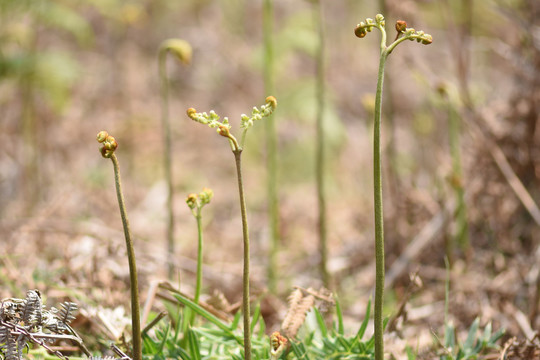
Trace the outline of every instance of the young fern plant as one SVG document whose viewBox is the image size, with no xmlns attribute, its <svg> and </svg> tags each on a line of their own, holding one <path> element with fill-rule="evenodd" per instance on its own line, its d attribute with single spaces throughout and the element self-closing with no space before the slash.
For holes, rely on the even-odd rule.
<svg viewBox="0 0 540 360">
<path fill-rule="evenodd" d="M 320 271 L 323 284 L 326 288 L 331 288 L 331 277 L 327 267 L 328 257 L 327 232 L 327 216 L 325 190 L 325 175 L 326 170 L 325 157 L 326 147 L 324 127 L 325 95 L 326 91 L 324 77 L 325 79 L 325 37 L 322 5 L 320 0 L 313 0 L 313 8 L 314 23 L 316 24 L 318 36 L 318 41 L 316 53 L 316 99 L 317 103 L 316 118 L 316 154 L 315 159 L 316 169 L 315 173 L 316 177 L 316 181 L 318 208 L 318 233 L 319 237 Z"/>
<path fill-rule="evenodd" d="M 453 102 L 446 85 L 442 83 L 437 89 L 447 113 L 449 149 L 452 161 L 452 170 L 450 176 L 450 183 L 455 193 L 456 203 L 456 207 L 454 215 L 456 224 L 456 228 L 452 234 L 449 242 L 447 246 L 447 256 L 451 265 L 453 262 L 453 254 L 457 246 L 464 254 L 468 260 L 467 256 L 470 252 L 470 248 L 469 233 L 467 217 L 467 206 L 465 198 L 465 188 L 463 184 L 463 173 L 462 158 L 460 148 L 461 120 L 457 109 Z"/>
<path fill-rule="evenodd" d="M 375 360 L 383 360 L 384 356 L 383 333 L 384 332 L 382 310 L 384 294 L 385 273 L 383 219 L 382 188 L 381 155 L 381 124 L 382 102 L 384 71 L 387 58 L 391 54 L 395 47 L 406 40 L 416 41 L 423 44 L 427 45 L 432 43 L 432 36 L 421 31 L 417 31 L 412 28 L 407 28 L 406 22 L 401 20 L 397 21 L 395 27 L 397 34 L 395 40 L 389 45 L 387 45 L 387 36 L 385 28 L 385 20 L 383 15 L 377 14 L 375 20 L 368 18 L 356 26 L 354 32 L 357 37 L 362 38 L 369 32 L 376 28 L 381 32 L 380 55 L 374 114 L 374 139 L 373 143 L 374 149 L 374 201 L 375 235 L 376 277 L 375 287 L 374 316 Z"/>
<path fill-rule="evenodd" d="M 265 127 L 267 178 L 268 212 L 268 216 L 270 233 L 270 243 L 267 269 L 268 285 L 269 291 L 276 294 L 277 288 L 277 259 L 279 248 L 279 204 L 277 182 L 277 165 L 278 161 L 277 148 L 277 136 L 276 123 L 274 115 L 265 120 Z M 263 76 L 265 93 L 269 94 L 274 93 L 274 80 L 275 76 L 274 69 L 275 58 L 274 56 L 273 33 L 274 12 L 273 5 L 273 0 L 263 0 L 262 24 L 264 56 Z"/>
<path fill-rule="evenodd" d="M 172 155 L 171 146 L 171 138 L 169 118 L 169 87 L 166 66 L 167 53 L 171 53 L 180 62 L 187 65 L 191 62 L 192 53 L 192 49 L 189 43 L 181 39 L 168 39 L 161 44 L 158 53 L 158 60 L 159 74 L 161 86 L 161 99 L 162 127 L 164 143 L 164 155 L 163 159 L 164 163 L 165 177 L 168 191 L 167 198 L 167 242 L 168 256 L 167 263 L 169 280 L 173 277 L 174 273 L 173 259 L 175 250 L 174 241 L 174 217 L 173 198 L 174 194 L 173 187 L 173 181 L 171 159 Z"/>
<path fill-rule="evenodd" d="M 111 159 L 114 169 L 116 190 L 123 226 L 126 243 L 130 277 L 131 306 L 132 316 L 133 359 L 134 360 L 142 360 L 142 346 L 140 322 L 139 293 L 137 272 L 135 255 L 124 198 L 121 185 L 121 179 L 118 159 L 114 153 L 118 146 L 118 144 L 113 136 L 110 136 L 106 131 L 102 131 L 97 134 L 97 141 L 103 144 L 100 150 L 103 157 Z"/>
<path fill-rule="evenodd" d="M 277 101 L 272 95 L 266 98 L 265 104 L 258 108 L 254 107 L 250 116 L 243 114 L 241 116 L 241 126 L 242 132 L 240 142 L 230 131 L 231 127 L 227 116 L 220 122 L 220 116 L 213 111 L 200 113 L 193 108 L 187 109 L 187 115 L 193 120 L 202 124 L 207 125 L 212 128 L 217 128 L 218 134 L 228 139 L 230 146 L 235 158 L 242 223 L 243 243 L 243 304 L 242 308 L 244 331 L 244 360 L 251 360 L 250 302 L 249 304 L 250 292 L 249 274 L 250 268 L 250 248 L 246 206 L 242 174 L 241 159 L 241 155 L 244 147 L 246 132 L 253 126 L 254 122 L 263 118 L 271 115 L 277 106 Z"/>
<path fill-rule="evenodd" d="M 197 270 L 196 279 L 196 285 L 194 299 L 195 304 L 199 304 L 199 300 L 202 286 L 202 266 L 203 258 L 202 260 L 203 248 L 202 221 L 202 208 L 210 202 L 213 196 L 213 190 L 204 187 L 202 192 L 198 194 L 193 193 L 188 195 L 186 202 L 197 222 L 198 240 Z"/>
</svg>

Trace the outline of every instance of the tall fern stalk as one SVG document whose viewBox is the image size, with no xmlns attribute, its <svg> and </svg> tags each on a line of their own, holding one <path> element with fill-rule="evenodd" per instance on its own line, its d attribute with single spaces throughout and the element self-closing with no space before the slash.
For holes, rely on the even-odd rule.
<svg viewBox="0 0 540 360">
<path fill-rule="evenodd" d="M 244 260 L 243 269 L 243 314 L 244 336 L 244 340 L 245 360 L 251 360 L 251 337 L 250 300 L 250 282 L 249 278 L 250 270 L 250 252 L 249 231 L 248 227 L 246 206 L 242 174 L 241 161 L 242 148 L 233 150 L 235 160 L 237 175 L 239 197 L 241 213 L 243 237 L 243 256 Z"/>
<path fill-rule="evenodd" d="M 438 89 L 447 111 L 448 117 L 448 134 L 450 154 L 452 159 L 452 163 L 451 184 L 454 190 L 456 199 L 456 208 L 454 216 L 456 223 L 456 228 L 447 246 L 447 255 L 449 263 L 453 264 L 453 254 L 456 249 L 456 245 L 459 245 L 460 249 L 465 255 L 469 255 L 470 245 L 468 234 L 467 207 L 465 199 L 465 190 L 463 186 L 463 176 L 462 161 L 460 147 L 460 134 L 461 120 L 458 112 L 449 96 L 445 85 L 443 83 Z"/>
<path fill-rule="evenodd" d="M 203 253 L 203 243 L 202 220 L 202 208 L 210 202 L 213 196 L 213 191 L 208 188 L 204 188 L 202 192 L 198 194 L 193 193 L 188 195 L 186 202 L 196 220 L 197 225 L 198 241 L 197 269 L 194 302 L 198 305 L 201 292 L 202 284 L 202 275 Z"/>
<path fill-rule="evenodd" d="M 383 359 L 383 324 L 382 309 L 384 294 L 385 270 L 384 237 L 382 193 L 381 148 L 380 142 L 381 134 L 382 97 L 384 77 L 384 71 L 386 60 L 386 55 L 382 48 L 381 50 L 375 103 L 374 124 L 373 160 L 374 192 L 375 237 L 376 276 L 374 314 L 375 338 L 375 352 L 377 360 Z"/>
<path fill-rule="evenodd" d="M 158 59 L 158 67 L 161 86 L 161 108 L 162 118 L 161 118 L 164 143 L 163 155 L 165 178 L 167 185 L 167 258 L 168 278 L 174 277 L 174 267 L 173 262 L 175 250 L 174 235 L 174 209 L 173 204 L 174 194 L 172 170 L 171 149 L 171 133 L 169 119 L 169 87 L 166 66 L 167 53 L 170 52 L 176 56 L 178 60 L 186 64 L 190 63 L 191 57 L 191 48 L 189 44 L 183 40 L 179 39 L 170 39 L 163 42 L 159 48 Z"/>
<path fill-rule="evenodd" d="M 387 47 L 386 42 L 385 19 L 382 14 L 377 14 L 375 20 L 368 18 L 356 26 L 355 31 L 355 35 L 360 38 L 366 37 L 367 32 L 371 32 L 374 27 L 381 31 L 380 58 L 376 93 L 374 117 L 373 161 L 374 191 L 375 244 L 376 271 L 375 288 L 374 319 L 375 360 L 384 360 L 383 325 L 383 317 L 382 312 L 384 296 L 385 269 L 384 237 L 382 192 L 381 139 L 381 126 L 382 100 L 385 64 L 388 56 L 398 44 L 405 40 L 416 40 L 424 44 L 429 44 L 433 41 L 431 35 L 426 34 L 422 31 L 417 31 L 406 27 L 406 22 L 402 21 L 398 21 L 395 26 L 397 33 L 395 41 Z"/>
<path fill-rule="evenodd" d="M 266 100 L 265 104 L 258 108 L 254 107 L 250 116 L 243 114 L 241 116 L 241 125 L 242 133 L 240 142 L 230 132 L 231 127 L 229 121 L 226 117 L 221 122 L 219 117 L 214 111 L 199 113 L 193 108 L 187 109 L 187 115 L 194 121 L 207 125 L 212 128 L 216 128 L 219 135 L 228 138 L 230 146 L 235 158 L 242 223 L 243 245 L 243 301 L 244 349 L 244 360 L 251 360 L 252 356 L 251 351 L 251 332 L 250 293 L 250 250 L 249 233 L 244 188 L 243 184 L 241 156 L 244 147 L 246 132 L 253 126 L 254 122 L 270 116 L 277 106 L 277 100 L 272 96 L 268 96 Z"/>
<path fill-rule="evenodd" d="M 102 156 L 106 158 L 110 158 L 113 164 L 117 197 L 121 216 L 126 244 L 129 267 L 130 279 L 131 305 L 132 318 L 133 360 L 142 360 L 142 344 L 140 322 L 139 293 L 137 272 L 135 254 L 126 209 L 125 203 L 122 190 L 120 170 L 118 160 L 114 153 L 118 145 L 114 137 L 110 136 L 105 131 L 101 131 L 97 136 L 97 141 L 104 144 L 101 150 Z"/>
<path fill-rule="evenodd" d="M 316 56 L 316 99 L 317 103 L 316 126 L 316 182 L 318 205 L 318 224 L 319 242 L 320 264 L 320 272 L 324 286 L 329 288 L 331 280 L 327 267 L 328 252 L 327 239 L 327 230 L 326 207 L 324 174 L 325 172 L 325 159 L 324 115 L 325 105 L 324 101 L 325 93 L 325 84 L 324 53 L 325 49 L 322 7 L 320 0 L 314 1 L 314 21 L 317 27 L 318 35 L 318 46 Z"/>
<path fill-rule="evenodd" d="M 279 250 L 279 210 L 277 186 L 277 136 L 274 116 L 270 116 L 265 123 L 266 129 L 265 133 L 266 137 L 267 157 L 267 182 L 268 204 L 268 210 L 270 234 L 270 246 L 267 273 L 269 290 L 273 293 L 276 292 L 277 255 Z M 264 0 L 263 7 L 263 33 L 264 55 L 264 65 L 263 70 L 265 93 L 270 94 L 274 92 L 274 61 L 272 36 L 273 30 L 273 7 L 272 0 Z"/>
<path fill-rule="evenodd" d="M 197 270 L 197 274 L 195 294 L 194 299 L 195 303 L 199 304 L 199 300 L 202 286 L 202 278 L 203 246 L 202 223 L 202 217 L 199 209 L 198 214 L 196 218 L 197 226 L 198 237 Z"/>
</svg>

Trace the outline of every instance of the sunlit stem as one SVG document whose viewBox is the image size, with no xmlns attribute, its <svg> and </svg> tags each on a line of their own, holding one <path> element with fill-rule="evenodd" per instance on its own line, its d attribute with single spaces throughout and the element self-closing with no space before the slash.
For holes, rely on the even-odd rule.
<svg viewBox="0 0 540 360">
<path fill-rule="evenodd" d="M 245 360 L 251 360 L 251 336 L 250 313 L 250 282 L 249 278 L 250 270 L 250 257 L 249 236 L 246 207 L 242 175 L 241 160 L 242 149 L 237 149 L 233 151 L 235 159 L 237 174 L 239 193 L 243 234 L 243 303 L 243 308 L 244 344 Z"/>
<path fill-rule="evenodd" d="M 381 47 L 377 86 L 375 103 L 374 118 L 374 159 L 373 163 L 374 169 L 374 200 L 375 232 L 376 279 L 375 290 L 374 317 L 375 358 L 375 360 L 384 360 L 383 325 L 383 317 L 382 313 L 384 296 L 385 270 L 384 238 L 383 215 L 382 184 L 381 145 L 381 125 L 382 101 L 384 74 L 386 59 L 389 53 L 386 47 L 386 32 L 381 25 Z"/>
<path fill-rule="evenodd" d="M 202 284 L 202 275 L 203 253 L 203 246 L 202 223 L 202 216 L 201 214 L 202 208 L 198 206 L 195 218 L 196 218 L 198 235 L 198 245 L 197 268 L 197 274 L 194 301 L 198 305 L 200 296 Z"/>
<path fill-rule="evenodd" d="M 164 142 L 164 159 L 163 157 L 164 164 L 165 178 L 167 185 L 167 258 L 168 276 L 170 280 L 174 275 L 174 267 L 173 262 L 175 250 L 174 237 L 174 228 L 173 187 L 171 157 L 171 139 L 169 117 L 169 107 L 168 103 L 169 93 L 169 86 L 166 71 L 166 66 L 167 48 L 161 48 L 159 54 L 159 71 L 161 86 L 162 110 L 162 127 Z"/>
<path fill-rule="evenodd" d="M 277 185 L 277 134 L 274 116 L 272 114 L 265 122 L 266 129 L 265 129 L 267 153 L 267 177 L 268 210 L 270 234 L 270 246 L 267 273 L 269 290 L 274 294 L 276 290 L 277 257 L 279 246 L 279 211 Z M 263 32 L 264 54 L 264 74 L 265 94 L 274 94 L 274 61 L 272 36 L 273 32 L 273 18 L 274 14 L 272 0 L 264 0 L 263 7 Z"/>
<path fill-rule="evenodd" d="M 314 4 L 314 21 L 318 29 L 318 46 L 316 56 L 316 98 L 317 102 L 316 125 L 316 182 L 318 205 L 318 232 L 319 236 L 320 272 L 324 286 L 330 288 L 331 279 L 327 267 L 328 252 L 327 239 L 327 232 L 326 205 L 324 179 L 325 181 L 325 156 L 324 117 L 325 78 L 324 59 L 324 52 L 325 48 L 324 39 L 324 30 L 321 3 L 317 0 Z"/>
<path fill-rule="evenodd" d="M 127 253 L 129 266 L 131 299 L 132 323 L 133 351 L 133 360 L 142 360 L 142 347 L 140 321 L 138 281 L 135 256 L 127 214 L 121 185 L 121 181 L 119 165 L 117 158 L 114 153 L 110 157 L 112 161 L 114 169 L 116 190 L 123 226 L 126 243 Z"/>
</svg>

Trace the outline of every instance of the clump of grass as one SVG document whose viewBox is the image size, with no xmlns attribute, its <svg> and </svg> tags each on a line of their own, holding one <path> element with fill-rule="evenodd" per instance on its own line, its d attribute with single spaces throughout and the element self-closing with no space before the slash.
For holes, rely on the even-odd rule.
<svg viewBox="0 0 540 360">
<path fill-rule="evenodd" d="M 374 197 L 376 269 L 376 276 L 374 310 L 375 350 L 375 360 L 382 360 L 384 357 L 382 304 L 383 305 L 385 274 L 383 219 L 382 188 L 381 153 L 381 126 L 382 100 L 385 64 L 388 57 L 398 44 L 406 40 L 416 41 L 426 45 L 432 43 L 432 36 L 421 31 L 417 31 L 412 28 L 407 28 L 407 22 L 400 20 L 395 23 L 395 28 L 397 32 L 395 40 L 389 45 L 387 45 L 387 36 L 385 28 L 385 20 L 383 15 L 377 14 L 374 20 L 369 18 L 357 25 L 354 31 L 355 35 L 360 38 L 364 37 L 376 27 L 381 33 L 380 54 L 378 77 L 376 93 L 374 115 L 374 162 Z"/>
<path fill-rule="evenodd" d="M 130 279 L 131 305 L 132 318 L 133 360 L 142 360 L 142 347 L 140 321 L 139 294 L 137 272 L 135 255 L 124 198 L 122 190 L 119 163 L 114 151 L 117 149 L 118 145 L 114 137 L 109 135 L 106 131 L 100 131 L 97 136 L 97 141 L 103 144 L 100 150 L 103 157 L 111 159 L 113 164 L 117 197 L 125 236 L 129 267 Z"/>
<path fill-rule="evenodd" d="M 243 303 L 244 341 L 244 352 L 245 360 L 251 360 L 251 345 L 250 304 L 249 300 L 250 296 L 250 284 L 249 280 L 250 262 L 250 249 L 248 223 L 241 164 L 241 156 L 243 149 L 247 132 L 254 124 L 254 122 L 271 115 L 277 106 L 277 101 L 272 95 L 266 98 L 265 104 L 258 108 L 254 107 L 250 116 L 243 114 L 241 116 L 241 124 L 242 134 L 239 142 L 230 131 L 231 127 L 227 116 L 220 122 L 220 116 L 213 111 L 200 113 L 193 108 L 187 109 L 187 115 L 193 120 L 202 124 L 207 125 L 212 128 L 217 128 L 218 134 L 228 139 L 230 146 L 235 158 L 242 223 L 243 243 Z"/>
<path fill-rule="evenodd" d="M 300 359 L 357 359 L 374 360 L 374 336 L 364 340 L 364 336 L 368 326 L 371 308 L 371 300 L 367 305 L 366 314 L 357 331 L 351 335 L 346 332 L 340 304 L 324 289 L 318 290 L 297 288 L 290 296 L 287 315 L 283 320 L 280 331 L 275 331 L 269 336 L 265 334 L 266 326 L 260 312 L 260 306 L 256 306 L 253 317 L 253 324 L 250 328 L 253 346 L 252 351 L 254 360 Z M 188 329 L 183 335 L 186 340 L 186 347 L 182 349 L 176 339 L 178 335 L 170 331 L 171 326 L 156 331 L 156 339 L 145 337 L 145 354 L 152 355 L 162 352 L 165 358 L 178 357 L 188 360 L 206 358 L 243 360 L 237 349 L 242 342 L 241 336 L 238 335 L 240 316 L 238 312 L 232 320 L 219 319 L 207 305 L 197 304 L 168 284 L 162 283 L 159 287 L 171 292 L 176 302 L 207 320 L 202 326 Z M 327 326 L 324 317 L 318 309 L 317 305 L 327 309 L 335 307 L 333 326 Z"/>
<path fill-rule="evenodd" d="M 194 298 L 195 303 L 198 305 L 202 286 L 203 241 L 202 226 L 202 208 L 210 202 L 213 196 L 213 191 L 205 187 L 202 192 L 198 194 L 193 193 L 188 195 L 186 202 L 197 222 L 198 240 L 197 268 L 195 293 Z"/>
<path fill-rule="evenodd" d="M 479 327 L 480 323 L 479 317 L 474 320 L 470 327 L 465 341 L 460 341 L 456 335 L 456 329 L 449 317 L 449 313 L 448 308 L 449 304 L 450 284 L 450 262 L 445 258 L 446 271 L 445 288 L 444 328 L 444 340 L 442 341 L 434 334 L 439 346 L 440 360 L 456 360 L 477 359 L 479 355 L 486 352 L 489 349 L 497 348 L 497 341 L 505 334 L 505 330 L 501 329 L 492 333 L 492 326 L 489 322 L 482 331 Z M 481 330 L 481 335 L 478 337 L 478 330 Z"/>
<path fill-rule="evenodd" d="M 162 127 L 164 143 L 163 151 L 164 155 L 163 159 L 164 163 L 165 177 L 168 191 L 167 198 L 167 240 L 168 256 L 167 263 L 169 280 L 173 277 L 174 273 L 173 259 L 175 251 L 174 240 L 174 215 L 173 200 L 174 194 L 172 170 L 172 166 L 171 135 L 169 119 L 169 87 L 166 66 L 167 53 L 171 53 L 180 62 L 187 65 L 191 62 L 192 53 L 192 49 L 189 43 L 181 39 L 167 39 L 160 46 L 158 54 L 158 60 L 159 74 L 161 85 L 161 99 Z"/>
</svg>

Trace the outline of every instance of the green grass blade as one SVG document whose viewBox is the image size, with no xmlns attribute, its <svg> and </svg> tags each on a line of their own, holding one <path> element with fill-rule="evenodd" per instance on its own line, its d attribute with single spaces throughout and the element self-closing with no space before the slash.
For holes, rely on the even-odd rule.
<svg viewBox="0 0 540 360">
<path fill-rule="evenodd" d="M 215 325 L 222 330 L 227 332 L 231 332 L 228 326 L 212 314 L 195 303 L 179 294 L 173 294 L 174 297 L 181 303 L 191 309 L 204 318 Z"/>
<path fill-rule="evenodd" d="M 183 349 L 182 348 L 178 348 L 179 354 L 181 359 L 184 360 L 192 360 L 191 356 Z"/>
<path fill-rule="evenodd" d="M 143 346 L 144 344 L 143 353 L 146 354 L 155 354 L 157 351 L 157 344 L 147 333 L 143 338 Z"/>
<path fill-rule="evenodd" d="M 483 333 L 482 340 L 487 345 L 488 342 L 491 337 L 492 330 L 492 326 L 491 322 L 486 325 L 486 326 Z"/>
<path fill-rule="evenodd" d="M 407 359 L 410 360 L 416 360 L 416 354 L 410 346 L 406 346 L 406 351 Z"/>
<path fill-rule="evenodd" d="M 336 304 L 335 302 L 336 309 L 336 313 L 338 320 L 338 327 L 337 331 L 340 335 L 344 335 L 344 326 L 342 312 L 340 304 L 337 298 L 336 299 Z"/>
<path fill-rule="evenodd" d="M 350 342 L 342 335 L 338 334 L 336 338 L 338 343 L 342 346 L 345 351 L 348 352 L 350 351 L 352 347 Z"/>
<path fill-rule="evenodd" d="M 315 336 L 315 332 L 314 331 L 310 331 L 303 339 L 302 342 L 305 346 L 310 347 L 311 347 L 313 341 Z"/>
<path fill-rule="evenodd" d="M 491 336 L 492 329 L 492 325 L 490 321 L 486 326 L 483 331 L 481 336 L 476 342 L 474 349 L 474 353 L 479 353 L 485 348 L 489 346 L 489 340 Z"/>
<path fill-rule="evenodd" d="M 497 341 L 505 334 L 505 330 L 503 329 L 501 329 L 492 335 L 489 341 L 489 346 L 495 346 Z"/>
<path fill-rule="evenodd" d="M 236 330 L 238 327 L 239 322 L 241 318 L 242 313 L 240 309 L 239 311 L 237 311 L 233 320 L 231 324 L 230 329 L 232 331 Z"/>
<path fill-rule="evenodd" d="M 178 337 L 181 331 L 181 318 L 182 314 L 181 309 L 179 304 L 178 307 L 175 322 L 175 327 L 174 342 L 175 344 L 178 340 Z"/>
<path fill-rule="evenodd" d="M 375 340 L 374 336 L 372 336 L 365 344 L 366 348 L 369 349 L 373 349 Z"/>
<path fill-rule="evenodd" d="M 321 332 L 322 337 L 327 337 L 327 329 L 323 316 L 321 315 L 319 310 L 315 307 L 313 309 L 316 316 L 316 318 L 320 332 Z"/>
<path fill-rule="evenodd" d="M 189 327 L 187 334 L 189 347 L 192 357 L 193 360 L 201 360 L 200 350 L 200 346 L 197 334 L 190 328 Z"/>
<path fill-rule="evenodd" d="M 333 352 L 337 352 L 339 350 L 337 346 L 334 344 L 330 338 L 327 337 L 322 339 L 324 346 L 328 349 Z"/>
<path fill-rule="evenodd" d="M 455 331 L 454 327 L 452 323 L 448 322 L 445 326 L 444 343 L 444 347 L 449 349 L 450 348 L 454 348 L 455 344 Z"/>
<path fill-rule="evenodd" d="M 296 357 L 301 360 L 309 360 L 309 357 L 305 348 L 302 343 L 298 343 L 293 341 L 291 341 L 291 347 Z"/>
<path fill-rule="evenodd" d="M 184 307 L 183 312 L 182 310 L 181 326 L 180 326 L 182 334 L 186 334 L 188 330 L 192 325 L 191 319 L 194 318 L 194 312 L 188 307 Z"/>
<path fill-rule="evenodd" d="M 371 297 L 368 302 L 365 317 L 357 333 L 355 338 L 355 342 L 361 341 L 364 335 L 368 325 L 371 311 Z"/>
<path fill-rule="evenodd" d="M 243 345 L 243 340 L 234 334 L 229 327 L 211 313 L 201 307 L 190 300 L 179 294 L 173 294 L 174 297 L 181 303 L 188 307 L 207 320 L 215 325 L 220 329 L 224 331 L 227 335 L 237 340 L 239 344 Z"/>
<path fill-rule="evenodd" d="M 259 322 L 259 329 L 258 338 L 262 339 L 263 338 L 265 337 L 266 325 L 265 320 L 264 322 L 264 317 L 261 316 Z"/>
<path fill-rule="evenodd" d="M 254 329 L 259 319 L 261 310 L 260 308 L 260 304 L 257 304 L 256 308 L 255 308 L 250 326 L 251 326 L 251 334 L 253 334 Z"/>
<path fill-rule="evenodd" d="M 161 355 L 163 354 L 163 350 L 169 338 L 170 330 L 171 326 L 170 323 L 168 323 L 166 329 L 165 334 L 164 332 L 163 338 L 158 348 L 157 355 Z"/>
<path fill-rule="evenodd" d="M 471 326 L 466 340 L 464 344 L 464 348 L 466 353 L 467 353 L 473 348 L 474 342 L 478 328 L 479 324 L 479 318 L 476 318 Z"/>
</svg>

